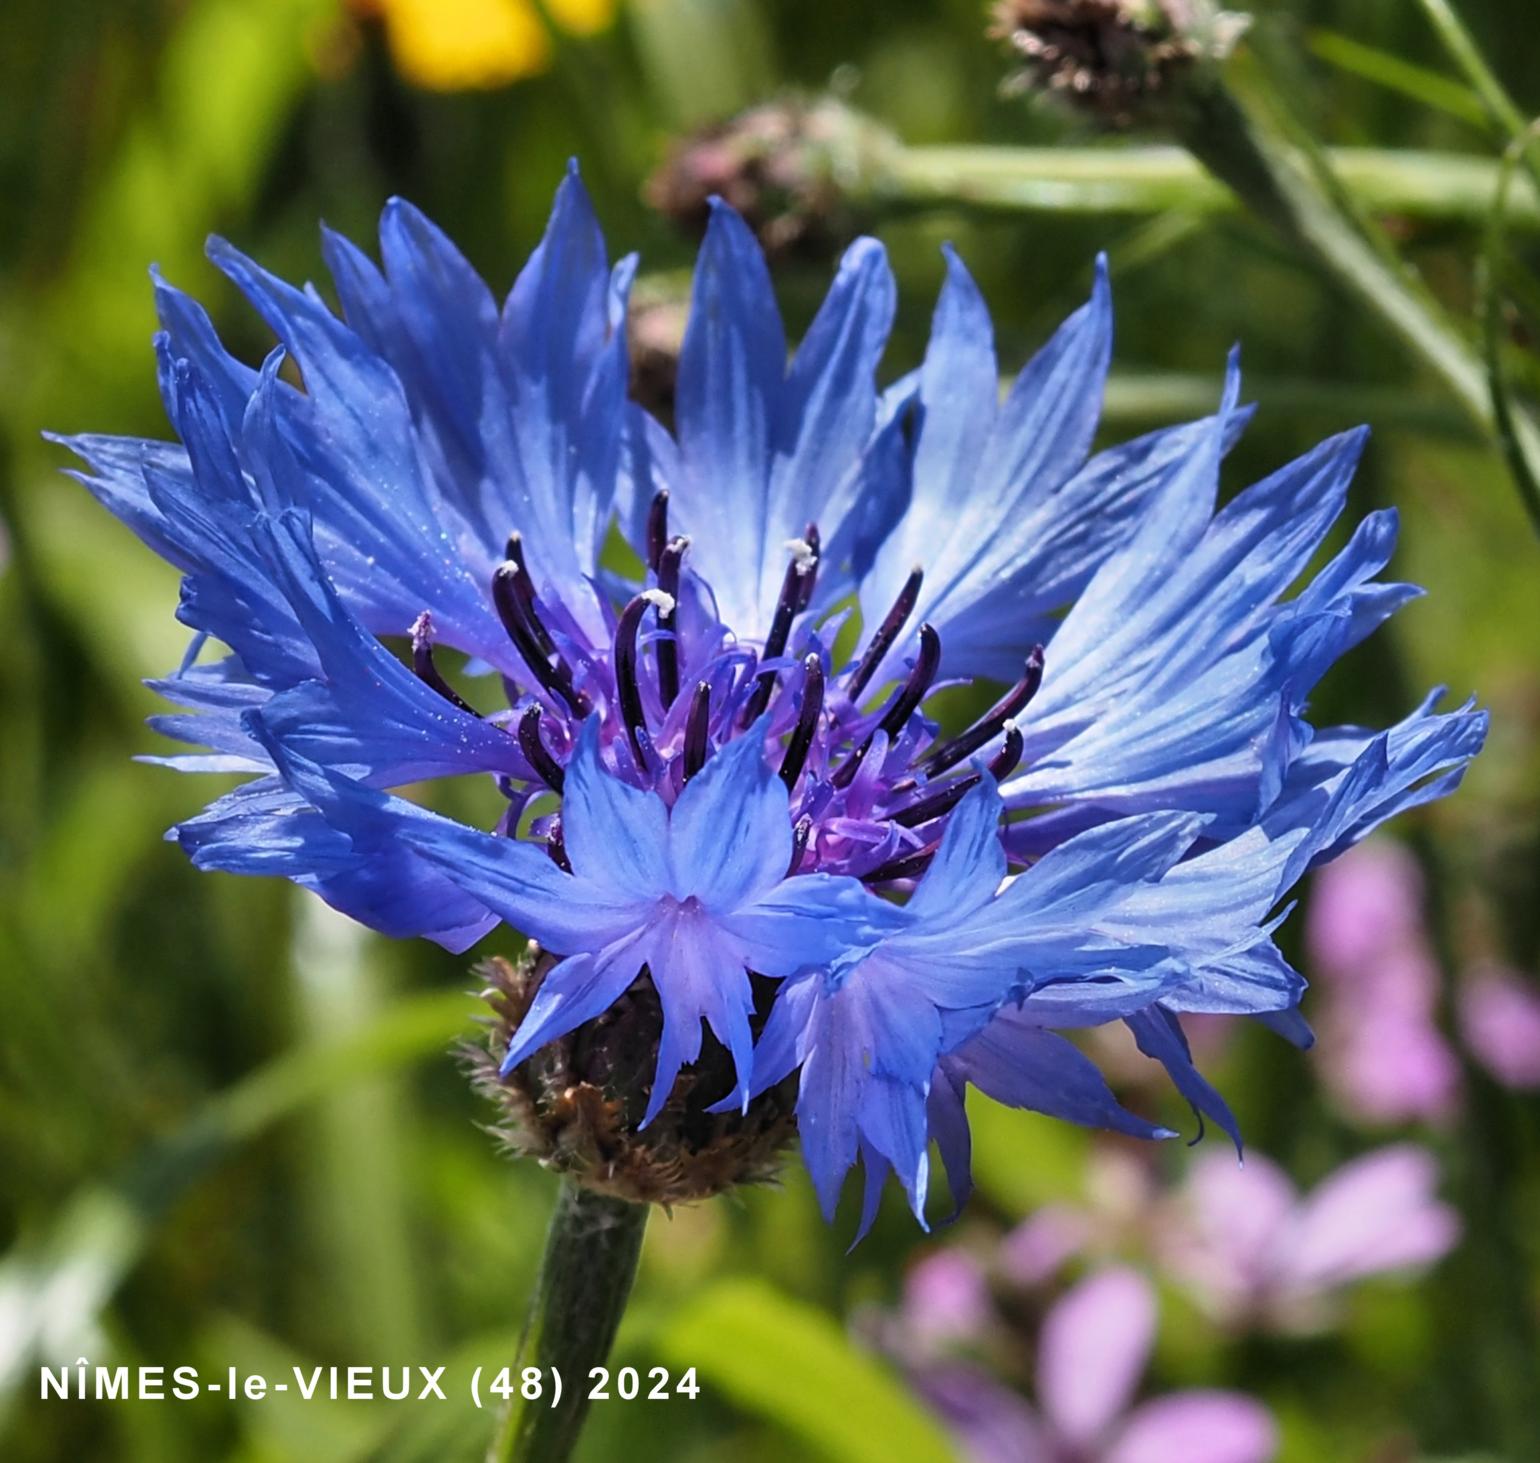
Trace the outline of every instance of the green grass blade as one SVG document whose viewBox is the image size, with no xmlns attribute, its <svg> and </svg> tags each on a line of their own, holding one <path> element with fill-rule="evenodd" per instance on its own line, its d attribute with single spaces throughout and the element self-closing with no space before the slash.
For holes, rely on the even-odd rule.
<svg viewBox="0 0 1540 1463">
<path fill-rule="evenodd" d="M 1484 129 L 1488 122 L 1488 112 L 1474 91 L 1436 72 L 1331 30 L 1317 29 L 1309 33 L 1307 44 L 1311 53 L 1328 64 L 1465 122 Z"/>
</svg>

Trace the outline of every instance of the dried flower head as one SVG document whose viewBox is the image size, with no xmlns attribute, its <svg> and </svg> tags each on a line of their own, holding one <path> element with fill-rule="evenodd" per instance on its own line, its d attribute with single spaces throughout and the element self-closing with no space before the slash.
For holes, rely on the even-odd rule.
<svg viewBox="0 0 1540 1463">
<path fill-rule="evenodd" d="M 1239 33 L 1232 16 L 1204 23 L 1188 0 L 996 0 L 989 35 L 1004 42 L 1024 64 L 1006 82 L 1008 90 L 1044 91 L 1065 96 L 1109 125 L 1128 126 L 1151 100 L 1170 89 L 1180 73 L 1203 55 L 1223 55 Z"/>
<path fill-rule="evenodd" d="M 867 159 L 893 145 L 891 138 L 873 123 L 834 99 L 805 100 L 788 96 L 748 110 L 678 141 L 644 188 L 647 202 L 695 236 L 706 231 L 713 197 L 725 201 L 751 226 L 765 251 L 773 257 L 828 258 L 860 232 L 864 220 L 849 200 L 850 171 L 861 172 Z"/>
</svg>

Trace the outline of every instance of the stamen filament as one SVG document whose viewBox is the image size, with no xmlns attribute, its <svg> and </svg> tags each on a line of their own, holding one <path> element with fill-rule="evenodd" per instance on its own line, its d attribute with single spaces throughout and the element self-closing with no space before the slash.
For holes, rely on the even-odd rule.
<svg viewBox="0 0 1540 1463">
<path fill-rule="evenodd" d="M 930 624 L 921 624 L 919 634 L 920 648 L 905 684 L 896 692 L 876 729 L 865 739 L 857 750 L 836 772 L 832 780 L 836 787 L 847 787 L 853 780 L 866 756 L 876 732 L 883 732 L 890 740 L 901 731 L 909 717 L 925 697 L 939 669 L 941 649 L 939 635 Z"/>
<path fill-rule="evenodd" d="M 940 790 L 891 814 L 891 820 L 901 826 L 916 827 L 951 812 L 982 779 L 976 773 L 953 781 Z M 1024 745 L 1022 732 L 1013 723 L 1007 731 L 1006 742 L 989 764 L 989 772 L 997 781 L 1008 776 L 1020 761 Z"/>
<path fill-rule="evenodd" d="M 646 529 L 647 561 L 649 566 L 655 573 L 659 572 L 662 555 L 668 544 L 668 514 L 669 492 L 666 488 L 656 493 L 649 507 Z"/>
<path fill-rule="evenodd" d="M 861 877 L 864 882 L 875 883 L 917 877 L 926 870 L 940 847 L 939 838 L 936 842 L 914 852 L 894 859 Z"/>
<path fill-rule="evenodd" d="M 913 569 L 888 613 L 874 634 L 847 685 L 846 694 L 851 703 L 858 700 L 871 678 L 894 644 L 917 603 L 923 579 L 923 569 L 917 565 Z"/>
<path fill-rule="evenodd" d="M 710 685 L 705 681 L 699 681 L 695 687 L 687 717 L 683 751 L 683 778 L 686 783 L 701 770 L 707 758 L 710 708 Z"/>
<path fill-rule="evenodd" d="M 622 613 L 615 632 L 614 647 L 614 672 L 620 708 L 631 746 L 639 767 L 645 771 L 648 766 L 648 749 L 650 742 L 637 667 L 637 640 L 641 619 L 652 603 L 646 593 L 633 598 Z"/>
<path fill-rule="evenodd" d="M 821 536 L 816 522 L 811 522 L 806 526 L 805 541 L 808 548 L 810 561 L 805 567 L 801 577 L 799 601 L 796 607 L 798 613 L 806 610 L 811 603 L 816 585 L 821 555 Z"/>
<path fill-rule="evenodd" d="M 532 674 L 547 693 L 565 703 L 574 716 L 585 717 L 591 709 L 588 699 L 573 687 L 565 665 L 553 668 L 541 647 L 531 621 L 526 618 L 519 588 L 520 581 L 528 582 L 528 576 L 520 570 L 516 561 L 510 560 L 499 566 L 493 575 L 492 594 L 495 608 L 512 641 Z"/>
<path fill-rule="evenodd" d="M 673 539 L 661 550 L 655 569 L 659 589 L 669 596 L 672 603 L 666 612 L 660 608 L 657 619 L 659 628 L 667 633 L 655 642 L 661 704 L 666 713 L 680 694 L 679 663 L 676 630 L 681 563 L 690 540 L 681 536 Z M 666 498 L 666 491 L 658 496 Z"/>
<path fill-rule="evenodd" d="M 545 746 L 540 731 L 542 712 L 539 704 L 530 706 L 521 717 L 517 730 L 517 739 L 526 759 L 537 774 L 554 792 L 561 793 L 564 783 L 564 769 Z"/>
<path fill-rule="evenodd" d="M 451 687 L 438 670 L 434 661 L 432 645 L 432 622 L 430 614 L 424 611 L 412 625 L 411 636 L 413 669 L 416 676 L 446 700 L 463 712 L 480 717 L 479 713 Z"/>
<path fill-rule="evenodd" d="M 523 552 L 521 534 L 516 531 L 509 535 L 506 544 L 506 559 L 514 565 L 518 571 L 514 583 L 523 615 L 543 654 L 548 658 L 556 653 L 556 647 L 537 611 L 535 586 Z"/>
<path fill-rule="evenodd" d="M 560 816 L 553 818 L 547 836 L 546 845 L 548 854 L 554 863 L 565 872 L 571 874 L 573 870 L 566 850 Z"/>
<path fill-rule="evenodd" d="M 949 742 L 935 745 L 920 763 L 931 776 L 944 772 L 972 755 L 999 734 L 1010 720 L 1021 713 L 1035 696 L 1042 682 L 1044 663 L 1044 647 L 1037 644 L 1028 656 L 1023 675 L 998 703 L 970 729 Z"/>
<path fill-rule="evenodd" d="M 810 815 L 804 815 L 798 819 L 793 828 L 793 845 L 786 876 L 789 879 L 797 874 L 806 851 L 814 821 Z"/>
<path fill-rule="evenodd" d="M 762 663 L 776 660 L 785 653 L 794 616 L 811 600 L 811 590 L 806 588 L 806 582 L 816 574 L 818 558 L 818 539 L 816 526 L 809 525 L 810 537 L 803 545 L 791 544 L 798 548 L 785 572 L 776 607 L 761 659 Z M 742 725 L 747 726 L 763 714 L 776 687 L 779 672 L 772 669 L 762 671 L 742 715 Z"/>
<path fill-rule="evenodd" d="M 824 675 L 821 657 L 814 652 L 804 658 L 804 678 L 801 704 L 797 723 L 789 740 L 779 773 L 781 779 L 789 791 L 794 788 L 804 768 L 821 716 L 824 697 Z"/>
</svg>

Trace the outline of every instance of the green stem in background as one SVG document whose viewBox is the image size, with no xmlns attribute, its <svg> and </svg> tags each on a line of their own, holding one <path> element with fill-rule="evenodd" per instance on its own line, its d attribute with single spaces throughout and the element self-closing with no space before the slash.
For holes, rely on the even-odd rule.
<svg viewBox="0 0 1540 1463">
<path fill-rule="evenodd" d="M 1198 68 L 1180 91 L 1171 114 L 1177 137 L 1260 218 L 1273 226 L 1285 240 L 1312 258 L 1331 278 L 1372 312 L 1443 381 L 1463 409 L 1490 434 L 1509 437 L 1529 461 L 1540 461 L 1540 434 L 1530 417 L 1505 397 L 1506 417 L 1501 425 L 1487 365 L 1445 314 L 1440 305 L 1379 232 L 1363 219 L 1324 149 L 1315 146 L 1289 119 L 1261 121 L 1238 99 L 1217 64 Z M 1296 147 L 1284 133 L 1285 126 L 1301 138 Z"/>
<path fill-rule="evenodd" d="M 1410 273 L 1378 241 L 1367 236 L 1337 194 L 1334 177 L 1323 177 L 1304 155 L 1274 130 L 1258 122 L 1231 90 L 1217 65 L 1196 70 L 1173 106 L 1173 127 L 1182 143 L 1256 215 L 1325 270 L 1331 278 L 1373 312 L 1441 378 L 1464 408 L 1489 431 L 1494 424 L 1486 376 L 1479 358 Z"/>
<path fill-rule="evenodd" d="M 576 1444 L 588 1407 L 590 1369 L 606 1362 L 633 1284 L 650 1206 L 607 1197 L 564 1180 L 553 1213 L 534 1299 L 511 1378 L 510 1405 L 488 1455 L 488 1463 L 565 1463 Z M 528 1398 L 523 1395 L 523 1375 L 526 1368 L 539 1368 L 539 1396 Z M 559 1376 L 560 1400 L 554 1400 Z"/>
<path fill-rule="evenodd" d="M 1521 432 L 1521 418 L 1513 397 L 1504 354 L 1506 341 L 1505 300 L 1503 292 L 1503 276 L 1507 253 L 1507 215 L 1510 191 L 1515 172 L 1533 137 L 1540 133 L 1540 124 L 1535 124 L 1515 139 L 1509 147 L 1493 210 L 1479 272 L 1485 357 L 1499 444 L 1522 503 L 1536 531 L 1540 534 L 1540 462 L 1533 454 L 1533 444 Z"/>
<path fill-rule="evenodd" d="M 1522 153 L 1531 177 L 1540 185 L 1540 151 L 1534 146 L 1535 138 L 1528 130 L 1529 120 L 1519 108 L 1490 67 L 1460 17 L 1448 0 L 1418 0 L 1449 56 L 1480 100 L 1487 114 L 1508 141 L 1523 139 Z"/>
<path fill-rule="evenodd" d="M 894 146 L 876 152 L 875 165 L 852 181 L 849 195 L 858 202 L 896 210 L 954 205 L 997 211 L 1084 214 L 1181 212 L 1197 216 L 1237 211 L 1241 204 L 1224 176 L 1212 174 L 1185 149 L 1171 146 L 1091 147 Z M 1369 212 L 1437 222 L 1484 223 L 1501 168 L 1493 159 L 1465 154 L 1355 148 L 1327 149 L 1331 168 L 1358 205 Z M 1540 229 L 1540 195 L 1532 185 L 1515 189 L 1510 222 L 1514 228 Z"/>
</svg>

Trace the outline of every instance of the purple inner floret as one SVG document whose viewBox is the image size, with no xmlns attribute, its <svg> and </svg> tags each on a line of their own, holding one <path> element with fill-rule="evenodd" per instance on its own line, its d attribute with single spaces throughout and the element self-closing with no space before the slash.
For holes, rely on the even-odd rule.
<svg viewBox="0 0 1540 1463">
<path fill-rule="evenodd" d="M 646 520 L 647 585 L 616 610 L 605 604 L 610 643 L 595 645 L 551 589 L 537 590 L 517 531 L 490 580 L 493 606 L 528 673 L 526 691 L 505 673 L 512 718 L 499 721 L 515 737 L 530 775 L 499 779 L 513 809 L 499 827 L 515 833 L 521 811 L 544 790 L 559 796 L 582 721 L 598 711 L 605 766 L 632 786 L 656 792 L 669 806 L 717 748 L 751 731 L 768 712 L 766 751 L 789 795 L 795 847 L 788 876 L 817 869 L 856 875 L 870 885 L 904 884 L 922 874 L 938 850 L 945 819 L 984 775 L 963 765 L 1000 740 L 984 770 L 999 782 L 1020 763 L 1024 740 L 1013 718 L 1026 708 L 1043 680 L 1044 647 L 1030 649 L 1022 676 L 991 709 L 955 738 L 942 738 L 920 710 L 936 683 L 942 657 L 941 636 L 928 622 L 917 627 L 915 654 L 895 666 L 890 657 L 914 612 L 923 582 L 923 569 L 915 566 L 856 658 L 836 667 L 828 630 L 806 615 L 817 587 L 821 539 L 816 522 L 788 545 L 788 563 L 762 650 L 741 642 L 716 618 L 712 589 L 689 568 L 689 536 L 669 534 L 667 488 L 653 495 Z M 412 627 L 412 664 L 416 675 L 458 709 L 480 715 L 444 677 L 435 661 L 432 615 L 425 610 Z M 567 868 L 558 815 L 545 814 L 532 825 L 559 866 Z M 874 678 L 885 665 L 897 675 L 887 696 L 872 697 Z"/>
</svg>

